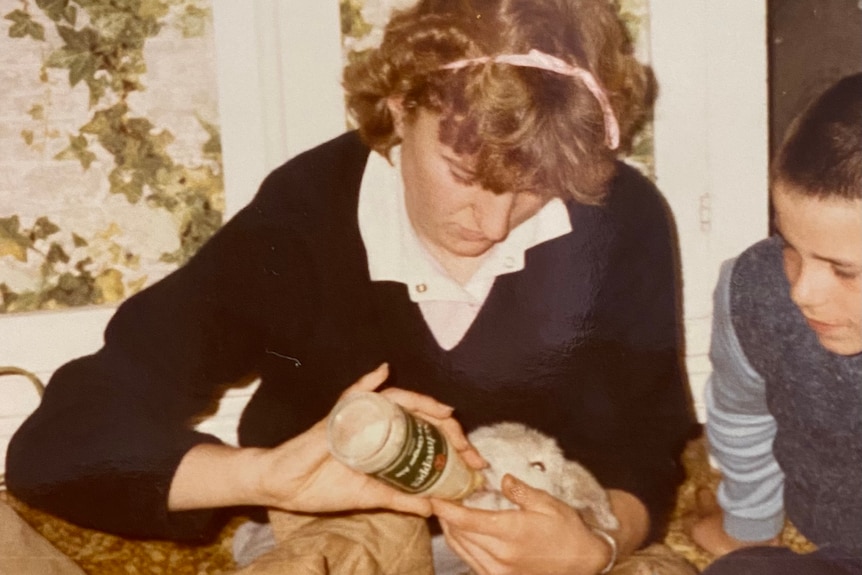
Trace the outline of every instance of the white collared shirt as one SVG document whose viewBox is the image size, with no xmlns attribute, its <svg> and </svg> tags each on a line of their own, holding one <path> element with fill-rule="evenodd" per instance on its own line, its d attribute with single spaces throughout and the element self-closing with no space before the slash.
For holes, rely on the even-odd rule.
<svg viewBox="0 0 862 575">
<path fill-rule="evenodd" d="M 570 232 L 571 228 L 568 212 L 562 200 L 555 198 L 546 203 L 536 214 L 511 231 L 505 240 L 493 246 L 482 258 L 482 262 L 472 277 L 463 286 L 451 278 L 424 246 L 411 225 L 406 209 L 403 184 L 400 171 L 400 147 L 391 151 L 392 165 L 379 154 L 372 152 L 369 156 L 361 183 L 358 207 L 359 230 L 367 253 L 370 277 L 374 281 L 394 281 L 407 285 L 411 300 L 417 303 L 426 322 L 441 348 L 449 351 L 459 343 L 478 314 L 497 276 L 524 269 L 525 250 Z"/>
</svg>

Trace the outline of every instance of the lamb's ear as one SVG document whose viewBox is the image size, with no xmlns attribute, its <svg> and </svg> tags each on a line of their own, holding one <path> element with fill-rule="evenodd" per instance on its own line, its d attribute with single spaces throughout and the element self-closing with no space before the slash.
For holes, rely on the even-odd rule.
<svg viewBox="0 0 862 575">
<path fill-rule="evenodd" d="M 603 490 L 591 473 L 580 464 L 569 460 L 564 460 L 561 475 L 563 477 L 562 486 L 566 498 L 570 498 L 570 500 L 583 500 L 588 494 Z"/>
<path fill-rule="evenodd" d="M 569 462 L 561 456 L 548 457 L 544 459 L 549 477 L 562 479 L 569 473 L 568 464 Z"/>
</svg>

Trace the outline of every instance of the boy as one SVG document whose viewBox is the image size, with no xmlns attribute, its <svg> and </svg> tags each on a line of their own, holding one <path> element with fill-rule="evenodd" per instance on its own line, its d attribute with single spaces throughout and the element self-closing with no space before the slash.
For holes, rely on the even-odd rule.
<svg viewBox="0 0 862 575">
<path fill-rule="evenodd" d="M 716 292 L 711 355 L 714 370 L 707 387 L 707 432 L 712 452 L 723 472 L 717 498 L 723 513 L 704 518 L 693 528 L 693 537 L 701 546 L 721 557 L 704 572 L 709 575 L 803 573 L 808 575 L 862 573 L 862 312 L 862 73 L 844 78 L 825 91 L 791 126 L 773 165 L 771 191 L 778 234 L 755 245 L 723 266 Z M 780 546 L 778 538 L 786 516 L 819 549 L 803 556 Z"/>
</svg>

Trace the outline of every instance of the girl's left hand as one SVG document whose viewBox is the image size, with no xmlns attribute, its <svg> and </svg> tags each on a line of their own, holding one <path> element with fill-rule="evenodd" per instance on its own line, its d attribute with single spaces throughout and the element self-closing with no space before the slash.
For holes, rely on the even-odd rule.
<svg viewBox="0 0 862 575">
<path fill-rule="evenodd" d="M 531 574 L 594 575 L 604 568 L 610 558 L 610 549 L 583 521 L 576 510 L 543 490 L 533 488 L 511 476 L 505 475 L 502 486 L 504 495 L 519 506 L 521 510 L 489 511 L 468 508 L 455 503 L 432 499 L 433 512 L 438 516 L 449 546 L 479 575 L 527 575 Z"/>
</svg>

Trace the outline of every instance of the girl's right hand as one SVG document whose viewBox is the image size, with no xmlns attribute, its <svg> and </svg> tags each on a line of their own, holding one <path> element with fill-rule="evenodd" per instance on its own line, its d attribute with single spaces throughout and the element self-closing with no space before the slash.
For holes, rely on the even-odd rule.
<svg viewBox="0 0 862 575">
<path fill-rule="evenodd" d="M 431 515 L 431 505 L 427 498 L 406 494 L 378 480 L 350 468 L 333 458 L 328 450 L 325 418 L 305 432 L 274 448 L 238 448 L 221 444 L 199 444 L 186 453 L 175 472 L 168 495 L 168 506 L 172 511 L 243 505 L 264 506 L 298 512 L 317 513 L 379 508 L 389 509 L 426 516 Z M 459 424 L 452 416 L 452 408 L 424 395 L 399 389 L 387 389 L 382 393 L 441 429 L 469 467 L 479 469 L 486 463 L 467 440 Z M 388 366 L 383 364 L 348 388 L 341 397 L 355 391 L 374 391 L 388 378 Z"/>
<path fill-rule="evenodd" d="M 260 451 L 259 464 L 255 466 L 259 474 L 258 492 L 265 505 L 298 512 L 318 513 L 360 509 L 383 508 L 426 516 L 431 515 L 431 504 L 427 498 L 404 493 L 374 478 L 346 466 L 332 457 L 327 448 L 326 423 L 324 419 L 302 434 L 273 449 Z M 457 421 L 452 416 L 452 408 L 424 395 L 395 388 L 381 392 L 407 409 L 440 428 L 469 466 L 478 469 L 485 465 L 484 461 L 469 443 Z M 388 366 L 384 364 L 365 375 L 343 393 L 343 397 L 355 391 L 373 391 L 388 378 Z"/>
</svg>

